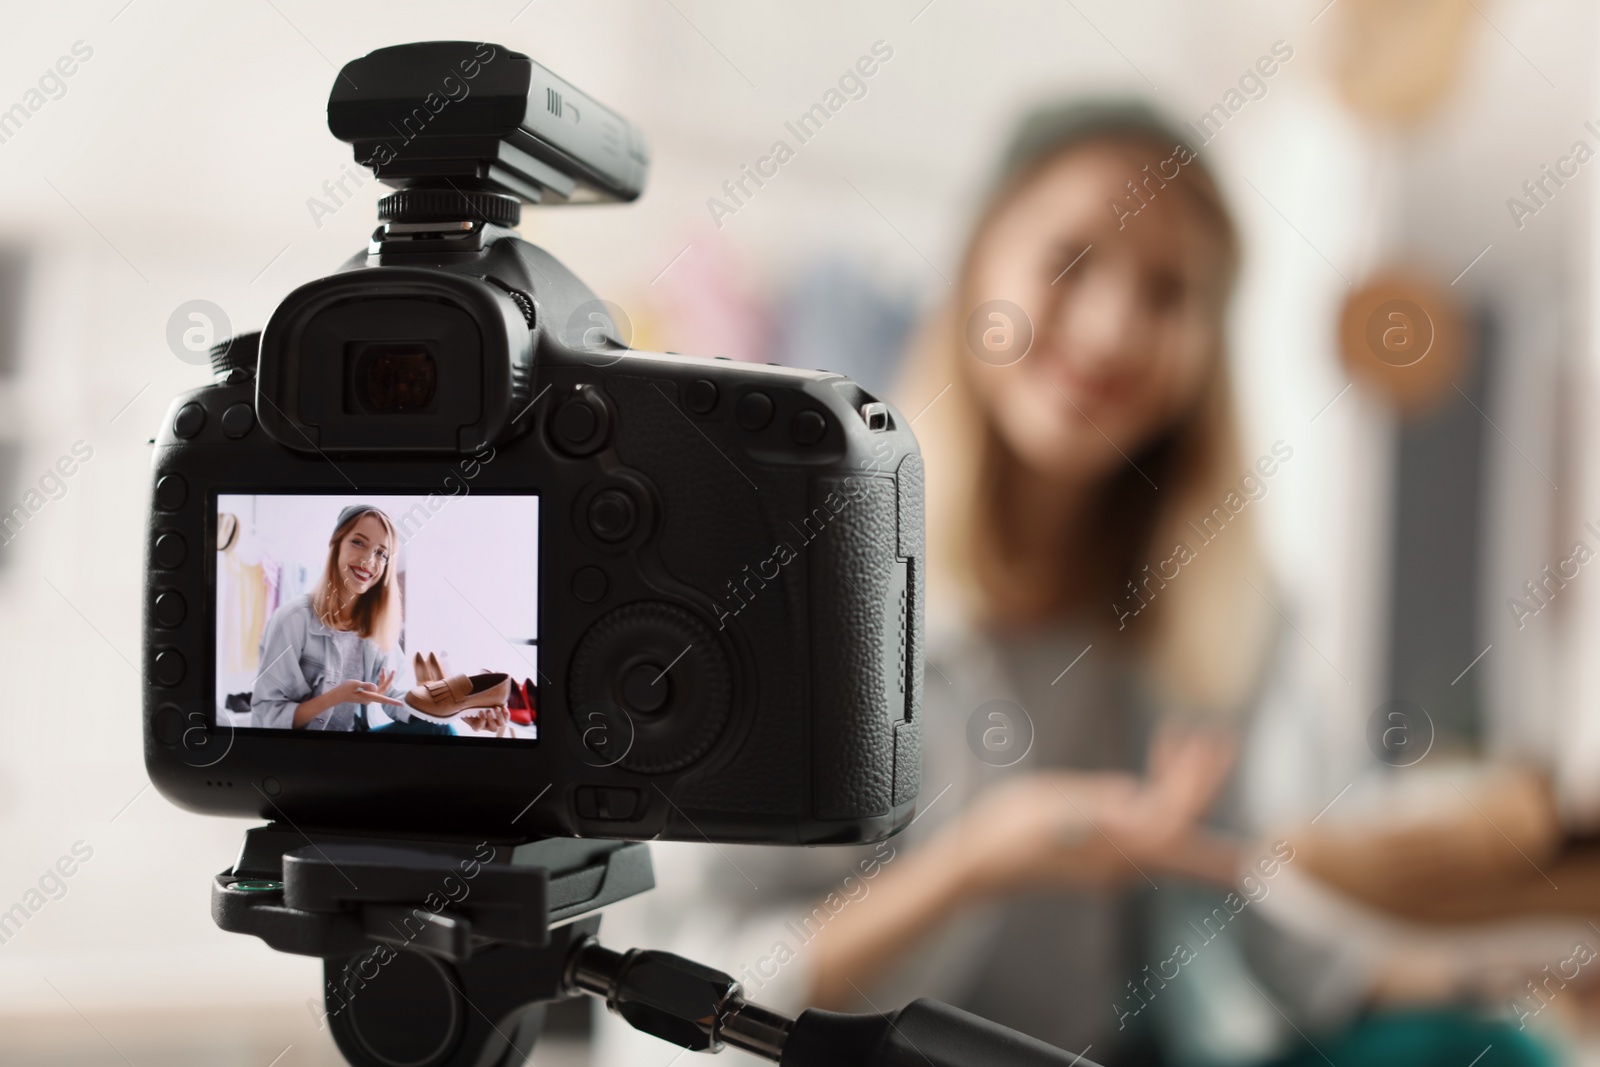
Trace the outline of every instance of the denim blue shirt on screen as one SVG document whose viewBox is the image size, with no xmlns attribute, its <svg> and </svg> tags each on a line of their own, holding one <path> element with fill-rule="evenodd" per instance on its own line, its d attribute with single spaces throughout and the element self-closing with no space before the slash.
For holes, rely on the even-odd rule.
<svg viewBox="0 0 1600 1067">
<path fill-rule="evenodd" d="M 317 618 L 307 593 L 284 604 L 268 621 L 261 644 L 258 672 L 251 699 L 252 727 L 291 729 L 296 706 L 352 677 L 376 685 L 380 675 L 405 659 L 397 647 L 394 654 L 386 653 L 374 642 L 352 632 L 332 630 Z M 348 731 L 360 729 L 365 720 L 359 703 L 342 703 L 307 721 L 304 730 Z M 384 712 L 396 720 L 409 720 L 409 708 L 383 705 Z M 402 698 L 405 691 L 395 685 L 401 673 L 397 669 L 387 694 Z"/>
</svg>

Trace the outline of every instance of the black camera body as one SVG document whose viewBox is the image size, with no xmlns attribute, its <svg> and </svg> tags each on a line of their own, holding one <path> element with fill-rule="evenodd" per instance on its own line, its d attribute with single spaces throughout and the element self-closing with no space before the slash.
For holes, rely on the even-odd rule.
<svg viewBox="0 0 1600 1067">
<path fill-rule="evenodd" d="M 336 273 L 291 292 L 261 334 L 236 338 L 213 354 L 221 381 L 175 399 L 155 440 L 147 548 L 144 715 L 146 768 L 163 795 L 192 811 L 267 818 L 305 830 L 820 844 L 878 840 L 907 824 L 919 789 L 923 557 L 922 466 L 915 439 L 900 414 L 841 375 L 626 349 L 613 311 L 553 257 L 514 235 L 519 204 L 559 185 L 553 171 L 619 200 L 638 192 L 572 160 L 586 144 L 622 144 L 642 183 L 643 138 L 598 105 L 519 55 L 487 45 L 440 43 L 381 50 L 348 66 L 330 103 L 330 124 L 396 192 L 384 200 L 371 246 Z M 218 594 L 239 518 L 221 513 L 221 498 L 270 502 L 281 494 L 304 500 L 413 499 L 389 510 L 405 553 L 441 514 L 497 498 L 537 499 L 537 521 L 522 540 L 537 572 L 536 588 L 500 591 L 537 599 L 536 738 L 263 727 L 257 705 L 224 709 L 218 687 L 224 631 L 250 610 Z M 495 560 L 476 558 L 470 538 L 434 555 L 447 583 L 468 570 L 492 584 Z M 526 116 L 558 110 L 606 128 L 565 144 Z M 372 146 L 414 103 L 431 117 L 401 149 L 380 154 Z M 476 84 L 436 112 L 425 101 L 438 69 L 465 85 L 468 56 L 479 65 Z M 421 597 L 418 563 L 404 577 L 407 598 Z M 456 609 L 469 623 L 476 608 L 466 596 Z M 429 621 L 408 605 L 407 628 Z"/>
</svg>

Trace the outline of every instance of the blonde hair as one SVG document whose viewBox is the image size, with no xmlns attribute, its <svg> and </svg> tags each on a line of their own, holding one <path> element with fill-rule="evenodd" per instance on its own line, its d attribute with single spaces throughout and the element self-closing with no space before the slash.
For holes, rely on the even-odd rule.
<svg viewBox="0 0 1600 1067">
<path fill-rule="evenodd" d="M 397 645 L 402 625 L 402 609 L 399 594 L 395 591 L 398 555 L 400 543 L 395 526 L 388 515 L 376 507 L 366 507 L 348 515 L 334 530 L 329 542 L 329 552 L 323 574 L 312 595 L 312 608 L 319 620 L 329 625 L 338 617 L 344 604 L 338 559 L 342 541 L 362 518 L 371 515 L 382 523 L 391 545 L 391 556 L 385 562 L 381 578 L 373 587 L 358 596 L 351 608 L 351 618 L 359 637 L 371 640 L 387 653 Z"/>
<path fill-rule="evenodd" d="M 1088 607 L 1090 619 L 1107 603 L 1106 622 L 1117 618 L 1116 607 L 1136 586 L 1156 594 L 1120 634 L 1146 655 L 1159 690 L 1170 706 L 1214 717 L 1238 714 L 1257 683 L 1273 627 L 1267 581 L 1250 513 L 1244 508 L 1173 577 L 1150 579 L 1178 544 L 1194 541 L 1185 528 L 1223 502 L 1247 472 L 1241 457 L 1222 327 L 1237 264 L 1237 240 L 1230 215 L 1210 175 L 1191 162 L 1181 182 L 1188 209 L 1210 226 L 1219 247 L 1215 342 L 1208 376 L 1192 406 L 1091 491 L 1085 555 L 1043 561 L 1007 551 L 1002 526 L 1009 512 L 998 505 L 1022 467 L 971 385 L 977 362 L 967 351 L 961 309 L 976 305 L 972 287 L 977 248 L 989 225 L 1020 189 L 1038 178 L 1048 164 L 1086 145 L 1111 143 L 1157 149 L 1150 133 L 1106 131 L 1041 154 L 1000 186 L 981 212 L 967 244 L 953 304 L 932 320 L 913 347 L 905 388 L 906 411 L 928 411 L 928 421 L 918 428 L 927 469 L 927 518 L 931 605 L 960 605 L 962 616 L 999 628 L 1047 622 L 1071 608 Z"/>
</svg>

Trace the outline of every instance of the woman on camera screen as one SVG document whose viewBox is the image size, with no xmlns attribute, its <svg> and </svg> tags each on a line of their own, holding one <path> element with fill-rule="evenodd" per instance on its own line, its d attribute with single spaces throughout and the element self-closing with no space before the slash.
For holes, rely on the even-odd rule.
<svg viewBox="0 0 1600 1067">
<path fill-rule="evenodd" d="M 403 691 L 394 687 L 402 614 L 394 562 L 400 546 L 393 521 L 382 510 L 368 505 L 351 505 L 342 510 L 334 526 L 323 576 L 311 592 L 287 602 L 272 615 L 262 639 L 259 670 L 251 697 L 253 727 L 348 731 L 369 729 L 365 705 L 374 703 L 405 710 Z"/>
</svg>

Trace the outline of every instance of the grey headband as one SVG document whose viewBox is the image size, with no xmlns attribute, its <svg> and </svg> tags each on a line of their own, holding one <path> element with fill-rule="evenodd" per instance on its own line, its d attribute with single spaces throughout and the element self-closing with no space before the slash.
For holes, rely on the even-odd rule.
<svg viewBox="0 0 1600 1067">
<path fill-rule="evenodd" d="M 346 523 L 360 515 L 368 512 L 381 513 L 381 509 L 369 504 L 357 504 L 348 506 L 341 510 L 335 524 L 335 531 L 344 527 Z"/>
<path fill-rule="evenodd" d="M 1192 153 L 1197 152 L 1189 135 L 1150 105 L 1135 98 L 1105 98 L 1039 105 L 1028 111 L 1014 129 L 992 184 L 993 189 L 998 190 L 1023 171 L 1073 145 L 1108 137 L 1144 137 L 1163 144 L 1182 145 Z M 1190 166 L 1206 170 L 1196 159 Z"/>
</svg>

